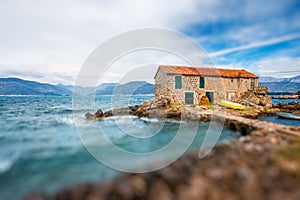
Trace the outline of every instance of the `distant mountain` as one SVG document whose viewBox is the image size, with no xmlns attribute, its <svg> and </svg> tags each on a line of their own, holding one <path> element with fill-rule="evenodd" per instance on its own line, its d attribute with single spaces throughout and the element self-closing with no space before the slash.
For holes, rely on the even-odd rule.
<svg viewBox="0 0 300 200">
<path fill-rule="evenodd" d="M 73 90 L 75 86 L 69 85 L 65 85 L 61 84 L 53 85 L 45 83 L 41 83 L 33 81 L 24 80 L 17 78 L 0 78 L 0 95 L 54 95 L 59 96 L 68 95 L 72 95 Z M 96 88 L 96 95 L 128 94 L 155 94 L 155 85 L 149 83 L 144 81 L 134 81 L 123 84 L 115 83 L 102 83 Z M 300 76 L 297 76 L 290 78 L 260 77 L 259 81 L 259 85 L 268 86 L 270 92 L 285 92 L 294 93 L 300 90 Z M 77 86 L 76 91 L 81 95 L 89 95 L 95 93 L 95 87 L 87 87 Z"/>
<path fill-rule="evenodd" d="M 264 77 L 266 76 L 263 76 L 259 77 L 259 82 L 283 82 L 287 81 L 287 78 L 277 78 L 268 76 Z"/>
<path fill-rule="evenodd" d="M 112 95 L 114 90 L 117 85 L 120 85 L 117 83 L 103 83 L 99 85 L 96 89 L 96 95 Z"/>
<path fill-rule="evenodd" d="M 135 94 L 133 95 L 140 94 L 154 94 L 155 90 L 155 86 L 154 85 L 144 81 L 132 81 L 134 82 L 129 82 L 124 84 L 112 83 L 105 83 L 101 84 L 97 87 L 96 94 L 97 95 L 102 95 L 121 94 Z"/>
<path fill-rule="evenodd" d="M 94 92 L 95 88 L 96 87 L 92 87 L 86 86 L 87 87 L 81 86 L 76 86 L 76 90 L 74 90 L 75 86 L 71 85 L 65 85 L 60 83 L 55 86 L 57 86 L 61 88 L 64 88 L 72 92 L 73 94 L 73 91 L 78 93 L 79 94 L 85 96 L 83 95 L 88 95 Z"/>
<path fill-rule="evenodd" d="M 265 77 L 260 77 L 259 80 L 259 85 L 261 85 L 268 86 L 269 90 L 269 92 L 287 92 L 292 93 L 296 92 L 300 90 L 300 75 L 290 78 L 283 78 Z"/>
<path fill-rule="evenodd" d="M 74 86 L 72 85 L 65 85 L 60 83 L 56 85 L 56 86 L 67 89 L 68 90 L 73 91 Z"/>
<path fill-rule="evenodd" d="M 297 76 L 289 78 L 279 78 L 267 76 L 263 76 L 259 77 L 259 81 L 262 82 L 289 82 L 300 83 L 300 75 Z"/>
<path fill-rule="evenodd" d="M 283 92 L 294 93 L 300 90 L 300 83 L 292 82 L 259 82 L 259 85 L 263 86 L 267 86 L 269 92 Z"/>
<path fill-rule="evenodd" d="M 64 88 L 49 84 L 45 83 L 41 83 L 32 81 L 24 80 L 17 78 L 0 78 L 0 95 L 52 95 L 59 96 L 66 95 L 70 95 L 73 93 L 69 90 Z"/>
<path fill-rule="evenodd" d="M 291 79 L 291 82 L 300 83 L 300 75 L 296 76 Z"/>
<path fill-rule="evenodd" d="M 17 78 L 0 78 L 0 95 L 53 95 L 57 96 L 72 95 L 74 86 L 70 85 L 65 85 L 61 84 L 53 85 L 45 83 L 40 83 L 38 82 L 25 80 Z M 124 94 L 154 94 L 154 85 L 143 81 L 134 81 L 123 84 L 113 83 L 102 83 L 96 88 L 96 95 L 101 95 Z M 95 87 L 88 87 L 76 86 L 76 92 L 81 95 L 89 95 L 95 93 Z"/>
</svg>

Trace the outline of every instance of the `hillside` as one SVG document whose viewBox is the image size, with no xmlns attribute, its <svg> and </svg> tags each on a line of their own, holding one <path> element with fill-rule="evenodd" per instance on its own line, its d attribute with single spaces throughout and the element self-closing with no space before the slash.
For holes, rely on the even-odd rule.
<svg viewBox="0 0 300 200">
<path fill-rule="evenodd" d="M 61 84 L 53 85 L 45 83 L 40 83 L 38 82 L 25 80 L 17 78 L 0 78 L 0 95 L 52 95 L 57 96 L 72 95 L 73 90 L 75 86 L 69 85 L 65 85 Z M 154 94 L 154 85 L 143 81 L 134 81 L 123 84 L 113 83 L 103 83 L 99 85 L 96 89 L 96 95 L 128 94 Z M 81 95 L 87 95 L 91 94 L 95 91 L 94 87 L 88 87 L 76 86 L 76 91 Z"/>
<path fill-rule="evenodd" d="M 117 83 L 103 83 L 99 85 L 96 89 L 96 95 L 109 95 L 113 94 L 113 92 L 114 88 L 119 84 Z"/>
<path fill-rule="evenodd" d="M 133 95 L 140 94 L 154 94 L 155 90 L 155 86 L 154 85 L 144 81 L 132 81 L 134 82 L 129 82 L 124 84 L 112 83 L 104 83 L 99 85 L 96 90 L 96 95 L 102 95 L 121 94 L 135 94 Z"/>
<path fill-rule="evenodd" d="M 259 80 L 259 85 L 266 86 L 269 88 L 269 92 L 281 92 L 294 93 L 300 90 L 300 75 L 297 76 L 289 78 L 284 78 L 266 77 L 260 77 Z"/>
<path fill-rule="evenodd" d="M 56 86 L 67 89 L 68 90 L 72 92 L 73 94 L 73 91 L 78 93 L 80 95 L 88 95 L 94 92 L 95 88 L 94 87 L 84 86 L 76 86 L 76 90 L 74 91 L 75 86 L 71 85 L 67 85 L 61 84 L 60 83 L 56 85 Z"/>
<path fill-rule="evenodd" d="M 41 83 L 33 81 L 24 80 L 17 78 L 0 78 L 0 95 L 52 95 L 56 96 L 71 95 L 72 93 L 71 91 L 64 88 L 49 84 L 45 83 Z"/>
</svg>

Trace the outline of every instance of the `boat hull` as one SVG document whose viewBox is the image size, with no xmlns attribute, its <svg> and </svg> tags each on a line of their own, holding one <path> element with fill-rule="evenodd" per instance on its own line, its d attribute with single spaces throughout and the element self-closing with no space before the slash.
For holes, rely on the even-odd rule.
<svg viewBox="0 0 300 200">
<path fill-rule="evenodd" d="M 222 101 L 218 104 L 221 106 L 233 109 L 244 110 L 247 108 L 243 105 L 236 103 L 235 103 L 228 101 Z"/>
<path fill-rule="evenodd" d="M 295 115 L 290 113 L 278 112 L 276 114 L 279 118 L 290 119 L 296 120 L 300 120 L 300 115 Z"/>
</svg>

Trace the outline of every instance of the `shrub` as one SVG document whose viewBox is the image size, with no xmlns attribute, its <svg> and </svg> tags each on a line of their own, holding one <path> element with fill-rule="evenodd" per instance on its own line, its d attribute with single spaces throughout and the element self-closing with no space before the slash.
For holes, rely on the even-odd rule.
<svg viewBox="0 0 300 200">
<path fill-rule="evenodd" d="M 258 104 L 258 105 L 263 106 L 267 105 L 262 101 L 260 100 Z"/>
</svg>

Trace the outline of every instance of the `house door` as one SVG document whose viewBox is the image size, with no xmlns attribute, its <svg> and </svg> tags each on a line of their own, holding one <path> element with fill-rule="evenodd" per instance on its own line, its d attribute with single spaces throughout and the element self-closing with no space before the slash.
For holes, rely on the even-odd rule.
<svg viewBox="0 0 300 200">
<path fill-rule="evenodd" d="M 194 93 L 192 92 L 185 92 L 185 104 L 194 104 Z"/>
<path fill-rule="evenodd" d="M 211 103 L 213 103 L 213 92 L 206 92 L 206 95 Z"/>
</svg>

